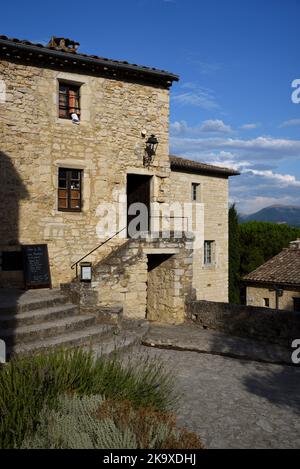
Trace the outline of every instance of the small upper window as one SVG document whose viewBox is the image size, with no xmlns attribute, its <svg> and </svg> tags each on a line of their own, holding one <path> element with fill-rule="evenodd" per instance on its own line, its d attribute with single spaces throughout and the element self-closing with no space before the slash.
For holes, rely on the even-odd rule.
<svg viewBox="0 0 300 469">
<path fill-rule="evenodd" d="M 204 241 L 204 264 L 207 265 L 211 265 L 213 262 L 214 251 L 213 246 L 214 248 L 214 241 Z"/>
<path fill-rule="evenodd" d="M 270 305 L 269 298 L 264 298 L 264 305 L 265 307 L 269 307 Z"/>
<path fill-rule="evenodd" d="M 81 211 L 81 192 L 82 170 L 75 169 L 71 169 L 59 168 L 59 172 L 58 193 L 58 210 L 73 211 Z"/>
<path fill-rule="evenodd" d="M 199 196 L 198 191 L 199 193 L 199 184 L 197 183 L 192 183 L 192 201 L 197 201 Z"/>
<path fill-rule="evenodd" d="M 293 299 L 294 311 L 299 312 L 300 312 L 300 298 L 294 297 Z"/>
<path fill-rule="evenodd" d="M 71 119 L 75 122 L 79 121 L 80 117 L 80 85 L 73 85 L 59 82 L 59 117 L 65 119 Z"/>
</svg>

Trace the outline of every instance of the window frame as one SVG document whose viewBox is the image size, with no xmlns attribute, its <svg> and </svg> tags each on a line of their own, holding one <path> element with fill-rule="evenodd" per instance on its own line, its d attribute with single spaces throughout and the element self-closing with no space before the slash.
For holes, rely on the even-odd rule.
<svg viewBox="0 0 300 469">
<path fill-rule="evenodd" d="M 57 207 L 58 211 L 69 212 L 82 212 L 82 192 L 83 170 L 76 168 L 72 168 L 58 167 L 58 173 L 57 178 L 58 176 L 57 197 Z M 78 199 L 72 199 L 72 191 L 71 182 L 72 180 L 79 181 L 79 207 L 71 208 L 72 202 L 70 201 Z M 67 200 L 67 207 L 65 208 L 59 206 L 59 199 Z M 60 190 L 67 190 L 67 198 L 60 197 Z M 78 179 L 72 177 L 72 171 L 77 171 L 79 175 Z M 66 187 L 60 187 L 60 181 L 66 179 Z M 61 170 L 66 171 L 66 178 L 61 177 L 60 174 Z"/>
<path fill-rule="evenodd" d="M 205 240 L 204 243 L 204 251 L 203 262 L 205 266 L 210 266 L 214 265 L 213 256 L 213 250 L 214 242 L 216 241 L 210 240 Z M 207 260 L 209 257 L 210 261 L 208 262 Z M 209 247 L 209 251 L 208 249 Z"/>
<path fill-rule="evenodd" d="M 192 202 L 197 202 L 199 197 L 199 189 L 200 183 L 191 182 L 191 194 Z"/>
<path fill-rule="evenodd" d="M 264 298 L 264 307 L 270 308 L 268 307 L 270 307 L 270 299 L 268 298 Z"/>
<path fill-rule="evenodd" d="M 72 120 L 71 115 L 70 108 L 70 90 L 76 93 L 77 95 L 78 107 L 74 108 L 77 112 L 76 113 L 80 122 L 81 108 L 81 83 L 66 82 L 62 80 L 58 80 L 58 115 L 59 119 L 68 120 Z M 65 108 L 61 106 L 61 97 L 63 94 L 60 87 L 64 87 L 67 89 L 66 98 L 67 103 Z M 65 111 L 65 115 L 61 115 L 61 110 Z"/>
<path fill-rule="evenodd" d="M 299 309 L 295 307 L 297 306 L 296 305 L 299 301 L 300 303 L 300 297 L 293 297 L 293 311 L 296 312 L 300 312 L 300 307 Z"/>
</svg>

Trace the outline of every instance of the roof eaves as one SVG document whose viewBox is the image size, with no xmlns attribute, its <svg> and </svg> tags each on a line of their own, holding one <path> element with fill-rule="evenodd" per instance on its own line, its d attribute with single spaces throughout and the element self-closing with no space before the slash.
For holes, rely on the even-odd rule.
<svg viewBox="0 0 300 469">
<path fill-rule="evenodd" d="M 300 288 L 300 283 L 296 282 L 294 283 L 286 281 L 266 280 L 258 279 L 243 277 L 241 281 L 245 284 L 254 285 L 260 286 L 261 285 L 269 287 L 279 286 L 293 288 Z"/>
<path fill-rule="evenodd" d="M 0 45 L 2 45 L 2 50 L 5 46 L 28 52 L 33 52 L 38 54 L 66 59 L 68 59 L 74 64 L 78 62 L 89 64 L 93 64 L 124 71 L 129 73 L 132 72 L 138 72 L 150 77 L 163 79 L 170 82 L 179 80 L 179 76 L 166 71 L 134 64 L 130 64 L 124 60 L 123 62 L 96 56 L 77 53 L 75 52 L 65 52 L 53 47 L 47 47 L 40 44 L 34 44 L 28 41 L 23 41 L 16 39 L 10 39 L 5 36 L 0 36 Z"/>
<path fill-rule="evenodd" d="M 241 174 L 238 171 L 228 168 L 211 165 L 209 164 L 187 159 L 173 155 L 170 155 L 170 159 L 171 169 L 180 170 L 190 172 L 197 172 L 213 174 L 226 177 L 233 176 L 237 176 Z"/>
</svg>

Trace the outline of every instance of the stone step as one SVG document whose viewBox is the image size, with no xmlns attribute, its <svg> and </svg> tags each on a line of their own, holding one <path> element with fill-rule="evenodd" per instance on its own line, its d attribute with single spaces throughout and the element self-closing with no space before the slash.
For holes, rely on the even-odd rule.
<svg viewBox="0 0 300 469">
<path fill-rule="evenodd" d="M 27 343 L 17 344 L 7 348 L 7 357 L 10 358 L 15 355 L 25 355 L 53 349 L 66 348 L 72 348 L 82 346 L 90 348 L 96 343 L 98 344 L 108 336 L 112 336 L 117 330 L 117 326 L 106 324 L 98 324 L 81 330 L 71 331 L 64 334 L 61 334 L 54 337 L 49 337 L 42 340 L 35 340 Z"/>
<path fill-rule="evenodd" d="M 102 306 L 100 305 L 97 310 L 97 315 L 99 323 L 100 322 L 114 324 L 120 324 L 122 320 L 123 310 L 123 305 L 117 304 L 118 305 L 110 306 Z"/>
<path fill-rule="evenodd" d="M 78 316 L 60 319 L 27 326 L 22 326 L 15 328 L 1 330 L 0 339 L 4 340 L 7 346 L 15 344 L 31 342 L 35 340 L 40 340 L 56 336 L 67 333 L 70 333 L 77 330 L 86 328 L 95 324 L 97 318 L 93 315 L 76 315 Z"/>
<path fill-rule="evenodd" d="M 68 300 L 66 296 L 62 294 L 60 290 L 36 290 L 22 291 L 6 289 L 0 289 L 0 316 L 4 314 L 16 314 L 34 310 L 66 304 Z"/>
<path fill-rule="evenodd" d="M 109 336 L 105 338 L 99 343 L 94 344 L 92 347 L 92 351 L 95 358 L 104 355 L 108 356 L 116 353 L 119 354 L 127 351 L 136 345 L 140 345 L 142 341 L 147 334 L 149 330 L 149 323 L 145 320 L 137 321 L 124 321 L 123 326 L 118 330 L 116 334 Z"/>
<path fill-rule="evenodd" d="M 64 318 L 73 316 L 79 313 L 79 307 L 75 305 L 71 304 L 65 304 L 51 307 L 24 312 L 20 312 L 17 314 L 6 314 L 0 315 L 0 336 L 1 334 L 1 330 L 9 328 L 13 329 L 22 326 L 32 325 Z"/>
</svg>

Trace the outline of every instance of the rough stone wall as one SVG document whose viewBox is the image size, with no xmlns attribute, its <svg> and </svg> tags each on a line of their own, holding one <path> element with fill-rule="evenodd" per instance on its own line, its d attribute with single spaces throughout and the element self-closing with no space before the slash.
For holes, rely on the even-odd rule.
<svg viewBox="0 0 300 469">
<path fill-rule="evenodd" d="M 94 279 L 92 287 L 98 291 L 98 305 L 105 306 L 112 306 L 116 304 L 122 304 L 125 317 L 140 319 L 145 319 L 149 301 L 148 295 L 155 296 L 156 309 L 154 314 L 147 315 L 147 319 L 162 322 L 173 323 L 179 323 L 184 321 L 186 314 L 186 303 L 192 299 L 193 292 L 191 287 L 193 250 L 191 241 L 184 239 L 177 241 L 159 238 L 155 239 L 147 238 L 143 240 L 130 240 L 97 265 L 94 270 Z M 149 278 L 151 284 L 151 274 L 148 270 L 148 255 L 158 255 L 162 253 L 170 255 L 170 259 L 164 267 L 164 280 L 168 281 L 166 285 L 155 285 L 154 291 L 149 285 Z"/>
<path fill-rule="evenodd" d="M 79 304 L 83 312 L 88 311 L 96 312 L 104 308 L 114 308 L 120 304 L 123 308 L 123 315 L 128 318 L 135 319 L 147 319 L 160 322 L 175 324 L 183 322 L 186 318 L 186 305 L 196 297 L 192 288 L 192 260 L 193 252 L 192 241 L 185 238 L 179 241 L 158 238 L 154 239 L 129 240 L 117 248 L 107 257 L 93 267 L 93 281 L 89 284 L 83 284 L 77 280 L 64 286 L 64 290 L 70 294 L 72 301 Z M 153 271 L 148 273 L 148 256 L 168 255 L 169 259 L 161 266 L 156 267 L 157 279 L 166 283 L 152 282 Z"/>
<path fill-rule="evenodd" d="M 197 298 L 202 300 L 228 302 L 228 179 L 209 175 L 192 174 L 185 172 L 180 172 L 176 170 L 171 172 L 170 185 L 171 202 L 192 203 L 192 183 L 199 183 L 198 192 L 197 203 L 203 204 L 203 213 L 199 206 L 200 225 L 194 233 L 195 237 L 194 246 L 195 246 L 193 260 L 193 286 L 196 290 Z M 215 241 L 212 266 L 204 265 L 204 251 L 203 246 L 204 240 Z M 201 213 L 203 217 L 201 222 Z"/>
<path fill-rule="evenodd" d="M 98 299 L 97 304 L 103 306 L 113 306 L 120 303 L 123 307 L 123 316 L 138 319 L 144 319 L 145 317 L 147 298 L 147 257 L 144 253 L 141 245 L 137 242 L 129 240 L 122 246 L 116 249 L 106 258 L 94 267 L 92 288 L 98 291 Z"/>
<path fill-rule="evenodd" d="M 195 301 L 190 304 L 188 308 L 188 316 L 199 325 L 205 328 L 221 331 L 230 334 L 243 337 L 247 337 L 262 341 L 285 346 L 290 348 L 293 340 L 300 338 L 300 316 L 298 312 L 285 311 L 241 305 L 232 305 L 227 303 L 223 303 L 202 301 Z"/>
<path fill-rule="evenodd" d="M 6 103 L 0 105 L 0 158 L 2 182 L 0 189 L 0 251 L 28 243 L 48 243 L 53 286 L 58 286 L 60 282 L 69 282 L 74 273 L 69 266 L 103 240 L 96 235 L 96 227 L 99 220 L 97 209 L 99 203 L 117 201 L 118 194 L 126 194 L 126 174 L 132 172 L 153 175 L 153 186 L 152 201 L 164 202 L 168 194 L 169 158 L 168 134 L 169 118 L 169 94 L 168 90 L 145 85 L 18 64 L 7 61 L 0 61 L 0 75 L 6 84 Z M 83 182 L 83 212 L 62 212 L 57 209 L 58 167 L 82 169 L 84 173 Z M 58 79 L 81 83 L 81 125 L 74 125 L 71 121 L 58 118 Z M 141 135 L 141 129 L 146 129 L 147 135 L 154 133 L 159 139 L 157 154 L 150 169 L 144 168 L 143 161 L 145 142 Z M 105 256 L 110 248 L 104 247 L 88 260 L 97 260 Z M 124 242 L 116 240 L 112 245 Z"/>
<path fill-rule="evenodd" d="M 271 291 L 267 288 L 254 287 L 247 286 L 246 291 L 246 301 L 247 305 L 252 306 L 265 307 L 264 299 L 267 298 L 269 299 L 270 308 L 276 308 L 276 295 L 275 291 Z M 300 298 L 300 291 L 287 290 L 283 290 L 283 294 L 278 299 L 278 308 L 281 310 L 286 310 L 293 311 L 294 307 L 293 298 Z"/>
<path fill-rule="evenodd" d="M 148 256 L 148 270 L 147 293 L 147 318 L 151 321 L 156 321 L 167 320 L 171 322 L 174 312 L 174 307 L 175 293 L 178 288 L 174 278 L 174 259 L 172 255 L 166 256 L 153 254 L 150 259 Z M 149 264 L 152 260 L 156 265 L 149 269 Z M 159 260 L 156 259 L 158 256 Z"/>
</svg>

